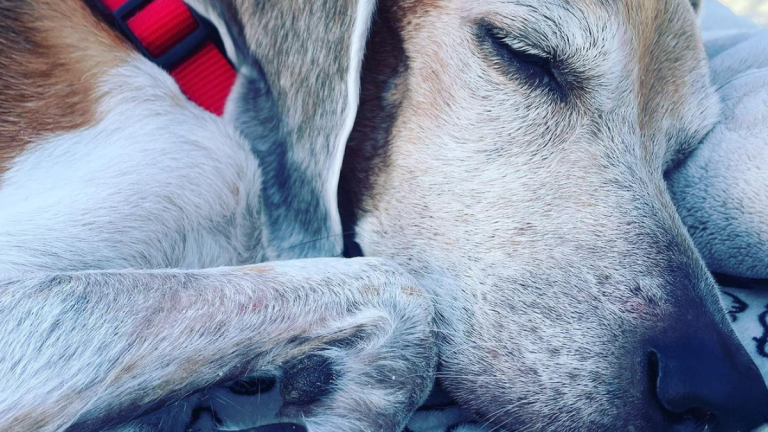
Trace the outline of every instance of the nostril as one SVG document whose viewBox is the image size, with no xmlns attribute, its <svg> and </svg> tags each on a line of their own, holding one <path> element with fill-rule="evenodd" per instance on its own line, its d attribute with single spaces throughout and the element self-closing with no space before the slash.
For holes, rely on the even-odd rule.
<svg viewBox="0 0 768 432">
<path fill-rule="evenodd" d="M 757 368 L 747 355 L 743 347 L 736 342 L 725 337 L 712 337 L 699 332 L 680 335 L 657 346 L 649 347 L 647 369 L 652 402 L 657 408 L 656 415 L 662 417 L 667 424 L 693 430 L 706 428 L 713 431 L 743 431 L 752 430 L 764 422 L 768 413 L 768 390 Z"/>
<path fill-rule="evenodd" d="M 692 423 L 697 426 L 704 427 L 714 424 L 716 417 L 712 412 L 693 406 L 686 407 L 682 410 L 680 407 L 670 406 L 659 390 L 660 384 L 660 373 L 659 356 L 656 351 L 649 351 L 648 366 L 649 387 L 660 410 L 668 422 L 676 424 L 685 423 Z"/>
<path fill-rule="evenodd" d="M 657 402 L 662 408 L 666 409 L 663 404 L 659 398 L 658 393 L 659 367 L 659 363 L 658 354 L 653 350 L 649 352 L 648 369 L 649 387 Z"/>
</svg>

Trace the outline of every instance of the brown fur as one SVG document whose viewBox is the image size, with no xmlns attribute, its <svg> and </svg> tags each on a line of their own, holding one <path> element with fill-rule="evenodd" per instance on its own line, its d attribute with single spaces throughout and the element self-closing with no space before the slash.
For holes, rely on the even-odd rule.
<svg viewBox="0 0 768 432">
<path fill-rule="evenodd" d="M 702 43 L 696 34 L 684 31 L 676 25 L 679 14 L 691 12 L 683 9 L 678 2 L 664 0 L 656 2 L 639 2 L 636 7 L 629 7 L 625 2 L 623 12 L 626 16 L 634 35 L 634 45 L 638 47 L 638 57 L 632 61 L 637 65 L 638 79 L 636 80 L 642 108 L 641 115 L 645 117 L 640 123 L 642 127 L 655 117 L 659 117 L 658 107 L 648 103 L 660 100 L 654 94 L 655 89 L 662 85 L 673 93 L 662 101 L 678 101 L 686 83 L 681 82 L 680 69 L 691 69 L 685 65 L 690 61 L 689 56 Z M 670 46 L 670 39 L 660 39 L 656 36 L 661 32 L 676 34 L 672 40 L 677 46 Z M 672 15 L 668 11 L 675 8 L 678 14 Z"/>
<path fill-rule="evenodd" d="M 396 7 L 397 2 L 392 0 L 380 0 L 377 18 L 373 22 L 369 43 L 376 50 L 369 50 L 366 56 L 362 74 L 360 103 L 355 125 L 349 139 L 340 183 L 341 187 L 339 199 L 343 201 L 342 211 L 361 208 L 370 211 L 374 201 L 358 202 L 365 196 L 364 191 L 370 190 L 370 180 L 379 177 L 378 173 L 385 172 L 388 165 L 387 141 L 396 118 L 399 106 L 407 90 L 403 81 L 396 78 L 404 76 L 408 68 L 400 28 L 400 18 L 395 17 L 403 12 Z M 345 232 L 350 232 L 349 227 L 345 227 Z M 346 218 L 354 218 L 349 213 Z"/>
<path fill-rule="evenodd" d="M 94 122 L 99 98 L 97 86 L 100 77 L 127 57 L 129 49 L 119 36 L 100 22 L 80 0 L 0 0 L 0 174 L 7 170 L 12 160 L 23 151 L 35 140 L 44 135 L 80 129 Z"/>
</svg>

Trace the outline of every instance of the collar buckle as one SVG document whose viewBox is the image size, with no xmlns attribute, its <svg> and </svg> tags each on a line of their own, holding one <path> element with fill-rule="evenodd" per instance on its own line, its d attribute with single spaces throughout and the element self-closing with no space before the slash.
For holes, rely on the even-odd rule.
<svg viewBox="0 0 768 432">
<path fill-rule="evenodd" d="M 129 20 L 137 14 L 148 4 L 155 0 L 129 0 L 112 13 L 115 24 L 124 36 L 147 58 L 165 70 L 169 72 L 196 53 L 205 43 L 211 41 L 221 50 L 223 45 L 217 30 L 212 23 L 195 11 L 192 7 L 187 7 L 197 24 L 197 28 L 162 55 L 154 56 L 134 33 L 129 26 Z"/>
</svg>

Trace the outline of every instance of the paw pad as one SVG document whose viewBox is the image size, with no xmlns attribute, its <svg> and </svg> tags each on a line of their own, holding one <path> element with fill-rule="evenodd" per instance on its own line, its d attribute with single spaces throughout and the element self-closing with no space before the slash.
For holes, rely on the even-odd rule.
<svg viewBox="0 0 768 432">
<path fill-rule="evenodd" d="M 331 360 L 321 355 L 313 354 L 302 358 L 286 365 L 283 371 L 283 377 L 280 387 L 280 393 L 285 403 L 292 405 L 308 405 L 317 401 L 330 394 L 333 383 L 337 377 L 337 373 L 332 366 Z"/>
</svg>

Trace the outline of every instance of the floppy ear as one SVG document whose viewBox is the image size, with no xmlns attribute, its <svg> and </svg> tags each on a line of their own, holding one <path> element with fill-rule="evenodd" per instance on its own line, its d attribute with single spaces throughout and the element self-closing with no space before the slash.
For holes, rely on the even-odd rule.
<svg viewBox="0 0 768 432">
<path fill-rule="evenodd" d="M 228 104 L 226 116 L 232 119 L 251 144 L 263 170 L 263 198 L 266 216 L 264 221 L 271 250 L 270 260 L 323 255 L 340 255 L 342 247 L 341 225 L 337 205 L 337 187 L 346 142 L 353 125 L 359 99 L 359 83 L 364 49 L 376 0 L 291 1 L 283 0 L 187 0 L 191 5 L 210 17 L 229 33 L 229 53 L 235 56 L 241 73 L 235 91 Z"/>
</svg>

